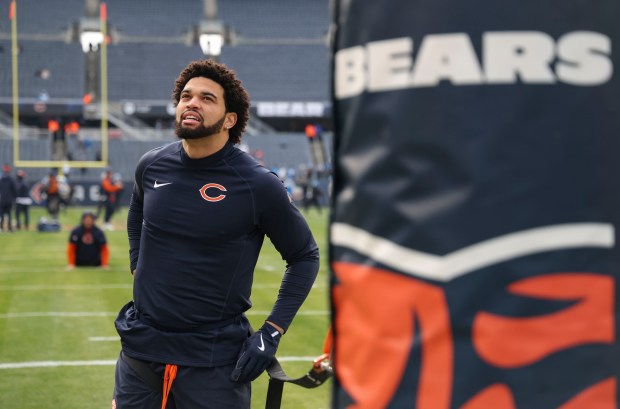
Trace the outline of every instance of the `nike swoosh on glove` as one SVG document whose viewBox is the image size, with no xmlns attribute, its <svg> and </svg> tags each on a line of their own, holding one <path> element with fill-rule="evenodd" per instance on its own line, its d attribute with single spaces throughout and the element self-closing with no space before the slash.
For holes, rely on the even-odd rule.
<svg viewBox="0 0 620 409">
<path fill-rule="evenodd" d="M 266 322 L 262 327 L 247 339 L 243 345 L 235 368 L 231 374 L 229 379 L 240 383 L 253 381 L 273 362 L 281 336 L 280 332 L 276 328 Z"/>
</svg>

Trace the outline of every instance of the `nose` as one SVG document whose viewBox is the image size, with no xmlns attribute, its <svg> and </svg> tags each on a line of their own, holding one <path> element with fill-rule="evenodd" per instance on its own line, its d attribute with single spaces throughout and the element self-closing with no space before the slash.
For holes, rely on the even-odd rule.
<svg viewBox="0 0 620 409">
<path fill-rule="evenodd" d="M 198 98 L 196 97 L 192 97 L 187 103 L 186 107 L 188 108 L 192 108 L 198 107 Z"/>
</svg>

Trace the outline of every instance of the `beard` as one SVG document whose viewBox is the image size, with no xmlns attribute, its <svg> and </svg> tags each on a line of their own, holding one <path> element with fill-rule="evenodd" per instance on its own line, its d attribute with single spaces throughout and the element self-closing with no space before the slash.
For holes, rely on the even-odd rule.
<svg viewBox="0 0 620 409">
<path fill-rule="evenodd" d="M 195 128 L 189 128 L 183 127 L 182 123 L 175 119 L 175 133 L 178 138 L 187 140 L 192 139 L 196 139 L 205 138 L 215 134 L 221 131 L 225 120 L 225 113 L 222 118 L 212 125 L 206 126 L 202 124 Z"/>
</svg>

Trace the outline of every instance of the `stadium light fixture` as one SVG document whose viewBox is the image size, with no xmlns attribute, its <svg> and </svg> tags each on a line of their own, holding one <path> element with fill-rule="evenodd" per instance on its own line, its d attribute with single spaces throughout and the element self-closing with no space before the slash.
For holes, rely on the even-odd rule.
<svg viewBox="0 0 620 409">
<path fill-rule="evenodd" d="M 218 56 L 221 54 L 221 50 L 223 43 L 223 36 L 220 34 L 205 34 L 200 35 L 199 39 L 199 43 L 203 53 L 208 56 Z"/>
<path fill-rule="evenodd" d="M 80 42 L 84 53 L 88 53 L 90 51 L 96 52 L 103 41 L 103 33 L 99 31 L 82 31 L 80 34 Z"/>
<path fill-rule="evenodd" d="M 221 50 L 224 43 L 224 27 L 221 21 L 217 20 L 204 20 L 200 23 L 198 39 L 199 44 L 204 55 L 208 56 L 217 57 L 221 55 Z"/>
<path fill-rule="evenodd" d="M 98 17 L 83 17 L 79 22 L 77 29 L 79 34 L 79 41 L 82 47 L 83 53 L 97 52 L 101 44 L 104 40 L 104 34 L 102 33 L 101 24 Z"/>
</svg>

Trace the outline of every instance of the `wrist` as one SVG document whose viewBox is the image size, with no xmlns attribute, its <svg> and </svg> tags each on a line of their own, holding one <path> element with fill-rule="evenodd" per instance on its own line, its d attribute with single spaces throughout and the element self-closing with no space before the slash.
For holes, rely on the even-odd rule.
<svg viewBox="0 0 620 409">
<path fill-rule="evenodd" d="M 280 326 L 269 321 L 265 321 L 265 322 L 261 329 L 270 335 L 272 339 L 279 340 L 279 339 L 283 334 L 283 333 Z"/>
</svg>

